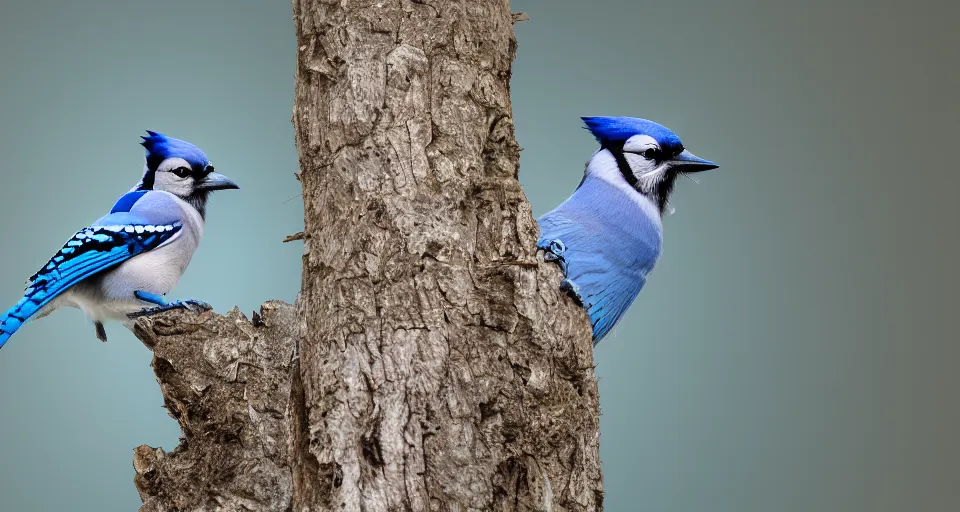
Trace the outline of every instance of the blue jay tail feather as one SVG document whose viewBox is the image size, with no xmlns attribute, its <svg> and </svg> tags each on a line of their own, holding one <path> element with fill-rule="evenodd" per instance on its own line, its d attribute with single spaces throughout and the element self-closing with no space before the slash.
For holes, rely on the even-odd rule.
<svg viewBox="0 0 960 512">
<path fill-rule="evenodd" d="M 17 317 L 19 304 L 6 312 L 0 322 L 0 347 L 1 349 L 10 338 L 23 324 L 26 320 L 18 316 Z"/>
<path fill-rule="evenodd" d="M 155 248 L 170 239 L 181 230 L 182 224 L 178 223 L 159 225 L 115 225 L 88 227 L 76 233 L 45 266 L 31 277 L 23 297 L 0 320 L 0 348 L 26 322 L 52 301 L 80 281 L 117 265 L 141 253 Z"/>
</svg>

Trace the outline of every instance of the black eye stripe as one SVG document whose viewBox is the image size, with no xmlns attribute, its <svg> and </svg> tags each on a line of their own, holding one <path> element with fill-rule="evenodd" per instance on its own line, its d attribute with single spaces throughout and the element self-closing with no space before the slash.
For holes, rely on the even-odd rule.
<svg viewBox="0 0 960 512">
<path fill-rule="evenodd" d="M 657 148 L 648 148 L 642 151 L 626 151 L 626 153 L 636 154 L 644 157 L 648 159 L 653 159 L 658 161 L 662 161 L 666 158 L 674 158 L 683 152 L 685 148 L 681 146 L 668 152 Z"/>
<path fill-rule="evenodd" d="M 195 168 L 193 171 L 193 176 L 196 181 L 202 180 L 213 171 L 211 166 L 200 168 Z"/>
<path fill-rule="evenodd" d="M 625 155 L 627 153 L 637 155 L 642 157 L 648 160 L 653 160 L 659 162 L 663 160 L 663 152 L 656 148 L 648 148 L 641 151 L 624 151 Z"/>
<path fill-rule="evenodd" d="M 205 167 L 193 166 L 188 167 L 186 166 L 180 166 L 167 170 L 180 178 L 192 177 L 198 181 L 203 179 L 208 175 L 213 172 L 213 167 L 209 165 Z"/>
</svg>

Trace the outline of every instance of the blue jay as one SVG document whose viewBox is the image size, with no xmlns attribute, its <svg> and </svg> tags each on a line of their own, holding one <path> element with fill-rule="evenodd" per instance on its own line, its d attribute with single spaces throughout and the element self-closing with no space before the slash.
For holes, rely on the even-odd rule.
<svg viewBox="0 0 960 512">
<path fill-rule="evenodd" d="M 206 303 L 194 300 L 168 302 L 163 298 L 178 282 L 199 243 L 203 230 L 207 198 L 212 191 L 238 188 L 237 184 L 225 176 L 216 172 L 205 154 L 193 144 L 148 130 L 141 144 L 146 148 L 146 165 L 140 182 L 116 202 L 108 214 L 75 234 L 36 274 L 29 278 L 23 298 L 0 318 L 0 348 L 28 319 L 44 317 L 63 305 L 77 307 L 94 322 L 97 338 L 106 342 L 105 321 L 118 320 L 129 328 L 137 317 L 177 308 L 210 308 Z"/>
<path fill-rule="evenodd" d="M 589 160 L 582 181 L 571 197 L 556 208 L 538 219 L 541 235 L 536 246 L 544 250 L 544 260 L 558 262 L 565 276 L 560 286 L 587 310 L 593 329 L 594 344 L 598 343 L 613 327 L 636 298 L 660 256 L 662 244 L 662 216 L 678 175 L 718 168 L 716 164 L 695 156 L 684 148 L 678 136 L 663 126 L 647 120 L 625 117 L 586 117 L 582 119 L 601 147 Z"/>
</svg>

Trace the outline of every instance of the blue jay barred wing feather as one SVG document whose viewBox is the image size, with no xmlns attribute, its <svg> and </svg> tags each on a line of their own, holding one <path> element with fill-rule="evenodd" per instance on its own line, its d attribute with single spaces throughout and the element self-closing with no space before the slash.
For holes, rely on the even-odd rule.
<svg viewBox="0 0 960 512">
<path fill-rule="evenodd" d="M 48 263 L 30 278 L 23 298 L 0 318 L 0 348 L 32 316 L 58 296 L 80 281 L 117 265 L 139 254 L 156 248 L 176 235 L 182 228 L 180 222 L 162 225 L 147 224 L 103 225 L 86 228 L 76 233 Z"/>
</svg>

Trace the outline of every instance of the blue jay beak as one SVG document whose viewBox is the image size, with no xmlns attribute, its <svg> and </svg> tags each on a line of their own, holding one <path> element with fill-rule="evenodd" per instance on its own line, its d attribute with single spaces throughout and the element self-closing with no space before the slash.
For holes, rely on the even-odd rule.
<svg viewBox="0 0 960 512">
<path fill-rule="evenodd" d="M 229 178 L 222 174 L 215 172 L 210 172 L 203 180 L 199 188 L 210 191 L 216 190 L 235 189 L 239 189 L 239 186 Z"/>
<path fill-rule="evenodd" d="M 688 150 L 684 150 L 672 159 L 670 166 L 680 172 L 688 173 L 699 172 L 714 169 L 720 166 L 710 161 L 697 157 Z"/>
</svg>

